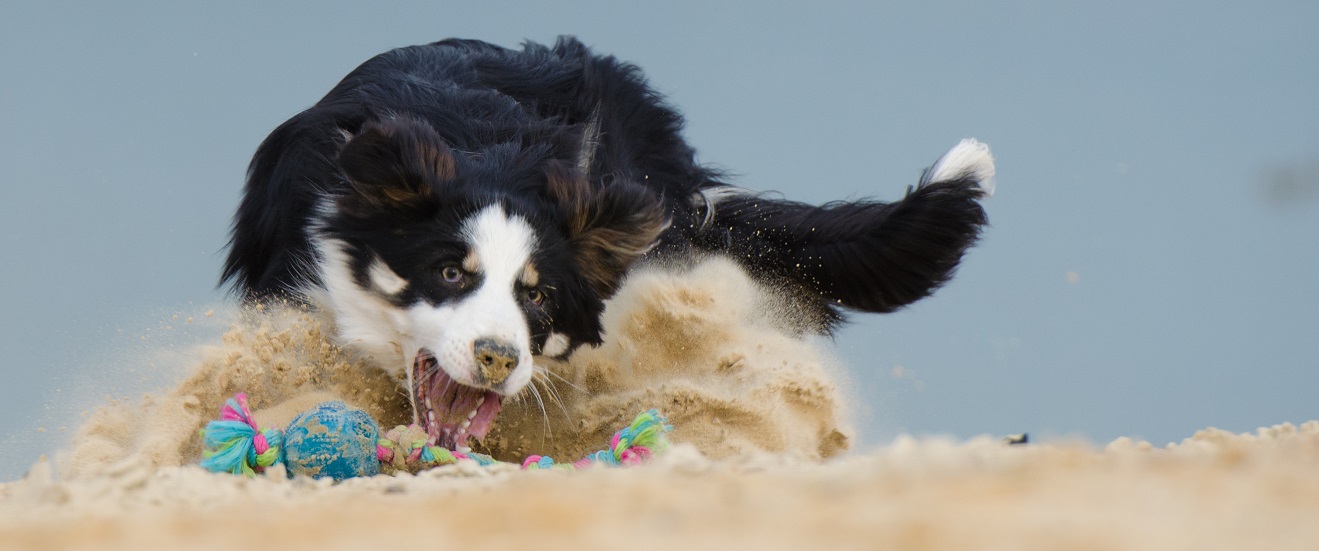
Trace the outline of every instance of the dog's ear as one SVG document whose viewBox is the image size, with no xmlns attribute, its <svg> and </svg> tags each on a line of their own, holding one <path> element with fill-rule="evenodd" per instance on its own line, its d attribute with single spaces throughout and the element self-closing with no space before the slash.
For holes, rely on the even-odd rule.
<svg viewBox="0 0 1319 551">
<path fill-rule="evenodd" d="M 619 178 L 601 187 L 593 188 L 573 165 L 555 161 L 546 166 L 549 194 L 559 205 L 565 217 L 568 241 L 579 271 L 600 298 L 607 298 L 614 293 L 627 269 L 638 257 L 652 248 L 661 234 L 669 226 L 669 220 L 658 198 L 645 187 Z"/>
<path fill-rule="evenodd" d="M 339 153 L 338 162 L 348 180 L 359 196 L 373 206 L 382 207 L 408 204 L 432 196 L 436 186 L 456 179 L 455 161 L 448 146 L 433 128 L 425 122 L 409 118 L 398 118 L 369 122 L 362 126 L 358 133 L 350 138 Z"/>
</svg>

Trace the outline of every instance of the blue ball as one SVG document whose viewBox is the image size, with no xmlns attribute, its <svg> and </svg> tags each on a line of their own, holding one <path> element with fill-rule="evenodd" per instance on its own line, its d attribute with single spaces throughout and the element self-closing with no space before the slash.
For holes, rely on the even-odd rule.
<svg viewBox="0 0 1319 551">
<path fill-rule="evenodd" d="M 340 401 L 322 403 L 295 418 L 285 431 L 285 464 L 290 478 L 300 474 L 314 478 L 331 477 L 337 480 L 354 477 L 371 476 L 379 474 L 379 462 L 376 451 L 379 429 L 375 421 L 363 410 L 351 407 Z"/>
</svg>

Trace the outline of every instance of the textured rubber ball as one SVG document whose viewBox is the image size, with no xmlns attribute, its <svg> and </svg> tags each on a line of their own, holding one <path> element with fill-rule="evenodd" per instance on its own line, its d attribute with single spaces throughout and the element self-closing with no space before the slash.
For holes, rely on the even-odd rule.
<svg viewBox="0 0 1319 551">
<path fill-rule="evenodd" d="M 377 455 L 378 425 L 365 411 L 348 406 L 340 400 L 322 403 L 295 418 L 285 431 L 285 461 L 289 477 L 303 475 L 315 478 L 331 477 L 337 480 L 378 474 L 380 467 Z"/>
</svg>

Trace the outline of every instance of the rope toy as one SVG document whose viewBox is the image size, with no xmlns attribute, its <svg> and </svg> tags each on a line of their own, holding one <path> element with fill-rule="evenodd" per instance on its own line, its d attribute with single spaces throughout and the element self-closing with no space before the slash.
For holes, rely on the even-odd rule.
<svg viewBox="0 0 1319 551">
<path fill-rule="evenodd" d="M 202 432 L 204 446 L 202 466 L 213 472 L 229 472 L 254 476 L 282 459 L 283 433 L 272 429 L 261 431 L 251 416 L 245 393 L 239 393 L 233 398 L 228 399 L 221 409 L 221 420 L 210 422 Z"/>
<path fill-rule="evenodd" d="M 324 402 L 298 416 L 283 430 L 259 427 L 251 415 L 246 394 L 240 393 L 221 406 L 221 419 L 210 422 L 200 431 L 204 446 L 201 466 L 210 471 L 255 476 L 275 464 L 284 463 L 289 477 L 303 475 L 315 478 L 330 477 L 336 480 L 402 471 L 412 472 L 470 460 L 479 465 L 514 464 L 525 470 L 578 470 L 596 465 L 629 466 L 645 463 L 668 446 L 667 433 L 672 430 L 665 417 L 653 409 L 639 414 L 630 425 L 613 434 L 608 449 L 594 452 L 573 463 L 558 463 L 548 456 L 530 455 L 519 464 L 501 462 L 486 454 L 458 452 L 434 445 L 420 425 L 398 426 L 381 435 L 377 424 L 367 413 L 338 401 Z"/>
</svg>

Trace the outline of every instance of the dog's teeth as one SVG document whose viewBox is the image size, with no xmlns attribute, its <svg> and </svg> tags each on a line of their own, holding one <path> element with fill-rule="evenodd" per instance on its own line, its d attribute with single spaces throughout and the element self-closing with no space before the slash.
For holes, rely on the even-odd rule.
<svg viewBox="0 0 1319 551">
<path fill-rule="evenodd" d="M 434 411 L 428 411 L 427 413 L 429 422 L 433 425 L 435 422 L 435 418 Z"/>
<path fill-rule="evenodd" d="M 428 396 L 425 400 L 425 404 L 427 409 L 429 410 L 433 410 L 434 409 L 430 398 Z"/>
<path fill-rule="evenodd" d="M 473 451 L 470 447 L 466 446 L 458 446 L 456 451 L 457 451 L 464 454 L 469 454 Z"/>
<path fill-rule="evenodd" d="M 472 411 L 468 413 L 466 417 L 469 420 L 473 419 L 476 415 L 478 410 L 474 409 Z"/>
<path fill-rule="evenodd" d="M 481 396 L 478 400 L 476 406 L 476 407 L 480 407 L 483 403 L 485 401 L 485 397 Z"/>
<path fill-rule="evenodd" d="M 461 428 L 465 430 L 469 427 L 471 423 L 470 420 L 464 420 L 460 425 Z"/>
</svg>

